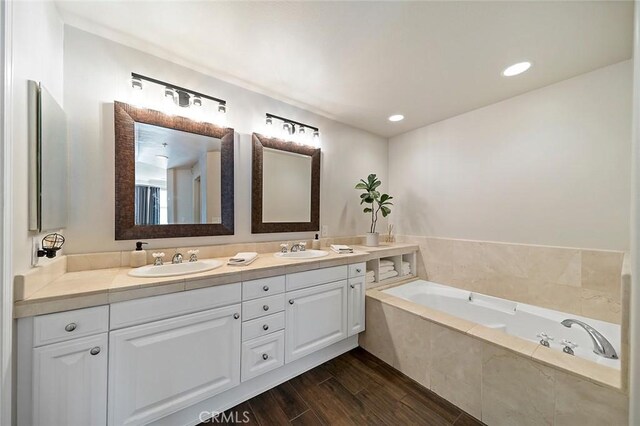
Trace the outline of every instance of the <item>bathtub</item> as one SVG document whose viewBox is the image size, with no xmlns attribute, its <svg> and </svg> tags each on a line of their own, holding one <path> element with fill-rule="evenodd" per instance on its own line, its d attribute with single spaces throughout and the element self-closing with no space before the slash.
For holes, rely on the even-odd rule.
<svg viewBox="0 0 640 426">
<path fill-rule="evenodd" d="M 578 345 L 574 350 L 574 355 L 605 366 L 620 369 L 620 360 L 604 358 L 594 353 L 592 341 L 586 331 L 576 325 L 570 328 L 564 327 L 560 321 L 570 318 L 577 319 L 590 325 L 601 333 L 613 346 L 620 358 L 621 334 L 619 325 L 575 315 L 502 299 L 422 280 L 417 280 L 381 291 L 383 292 L 451 315 L 537 343 L 541 340 L 537 335 L 543 332 L 552 337 L 549 347 L 562 351 L 561 340 L 566 339 Z"/>
</svg>

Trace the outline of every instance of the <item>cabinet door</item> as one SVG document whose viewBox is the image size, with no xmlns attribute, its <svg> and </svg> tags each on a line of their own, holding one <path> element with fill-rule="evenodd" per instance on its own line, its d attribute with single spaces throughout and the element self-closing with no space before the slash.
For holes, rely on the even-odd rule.
<svg viewBox="0 0 640 426">
<path fill-rule="evenodd" d="M 348 298 L 348 335 L 351 336 L 359 333 L 365 330 L 365 291 L 366 287 L 365 282 L 365 276 L 349 279 Z"/>
<path fill-rule="evenodd" d="M 105 425 L 107 420 L 107 346 L 108 342 L 107 333 L 76 339 L 70 341 L 38 347 L 33 352 L 33 425 L 47 425 L 92 426 Z"/>
<path fill-rule="evenodd" d="M 347 280 L 332 283 L 286 293 L 286 336 L 285 343 L 286 347 L 285 358 L 286 363 L 293 361 L 334 343 L 347 337 Z"/>
<path fill-rule="evenodd" d="M 239 315 L 241 306 L 236 305 L 168 319 L 115 331 L 110 334 L 109 381 L 109 425 L 135 425 L 148 423 L 236 386 L 240 380 L 241 320 Z"/>
</svg>

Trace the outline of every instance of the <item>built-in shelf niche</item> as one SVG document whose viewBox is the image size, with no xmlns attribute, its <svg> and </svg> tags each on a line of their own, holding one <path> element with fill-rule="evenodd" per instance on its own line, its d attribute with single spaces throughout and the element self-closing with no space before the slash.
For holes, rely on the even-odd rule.
<svg viewBox="0 0 640 426">
<path fill-rule="evenodd" d="M 366 266 L 367 272 L 372 271 L 374 272 L 374 282 L 367 282 L 367 288 L 372 288 L 384 285 L 392 284 L 407 279 L 417 277 L 416 267 L 416 252 L 414 251 L 409 252 L 392 256 L 384 256 L 367 261 Z M 391 260 L 394 265 L 394 269 L 398 271 L 398 275 L 394 277 L 386 279 L 381 279 L 380 266 L 380 261 L 386 259 Z M 409 273 L 403 273 L 402 262 L 408 262 L 410 267 Z"/>
</svg>

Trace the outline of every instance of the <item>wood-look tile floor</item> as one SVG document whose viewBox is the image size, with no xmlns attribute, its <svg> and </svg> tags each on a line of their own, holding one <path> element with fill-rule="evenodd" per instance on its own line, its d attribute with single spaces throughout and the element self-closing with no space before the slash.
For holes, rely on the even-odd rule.
<svg viewBox="0 0 640 426">
<path fill-rule="evenodd" d="M 243 424 L 264 426 L 297 425 L 311 426 L 318 425 L 452 425 L 459 426 L 482 425 L 479 421 L 452 404 L 410 379 L 361 348 L 357 348 L 302 374 L 231 409 L 202 426 L 213 424 Z"/>
</svg>

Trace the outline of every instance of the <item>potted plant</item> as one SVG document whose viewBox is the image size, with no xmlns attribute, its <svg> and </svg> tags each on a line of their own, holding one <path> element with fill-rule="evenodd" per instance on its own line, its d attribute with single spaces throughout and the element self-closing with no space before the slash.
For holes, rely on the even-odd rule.
<svg viewBox="0 0 640 426">
<path fill-rule="evenodd" d="M 381 213 L 383 217 L 387 217 L 391 212 L 389 205 L 394 205 L 389 201 L 394 198 L 386 194 L 382 194 L 376 189 L 381 185 L 381 181 L 377 178 L 376 174 L 370 174 L 366 181 L 362 179 L 356 184 L 355 189 L 364 191 L 360 196 L 361 199 L 360 204 L 368 204 L 372 206 L 365 207 L 363 212 L 371 215 L 371 221 L 370 232 L 366 234 L 366 245 L 374 247 L 379 245 L 379 235 L 376 231 L 376 227 L 379 213 Z"/>
</svg>

